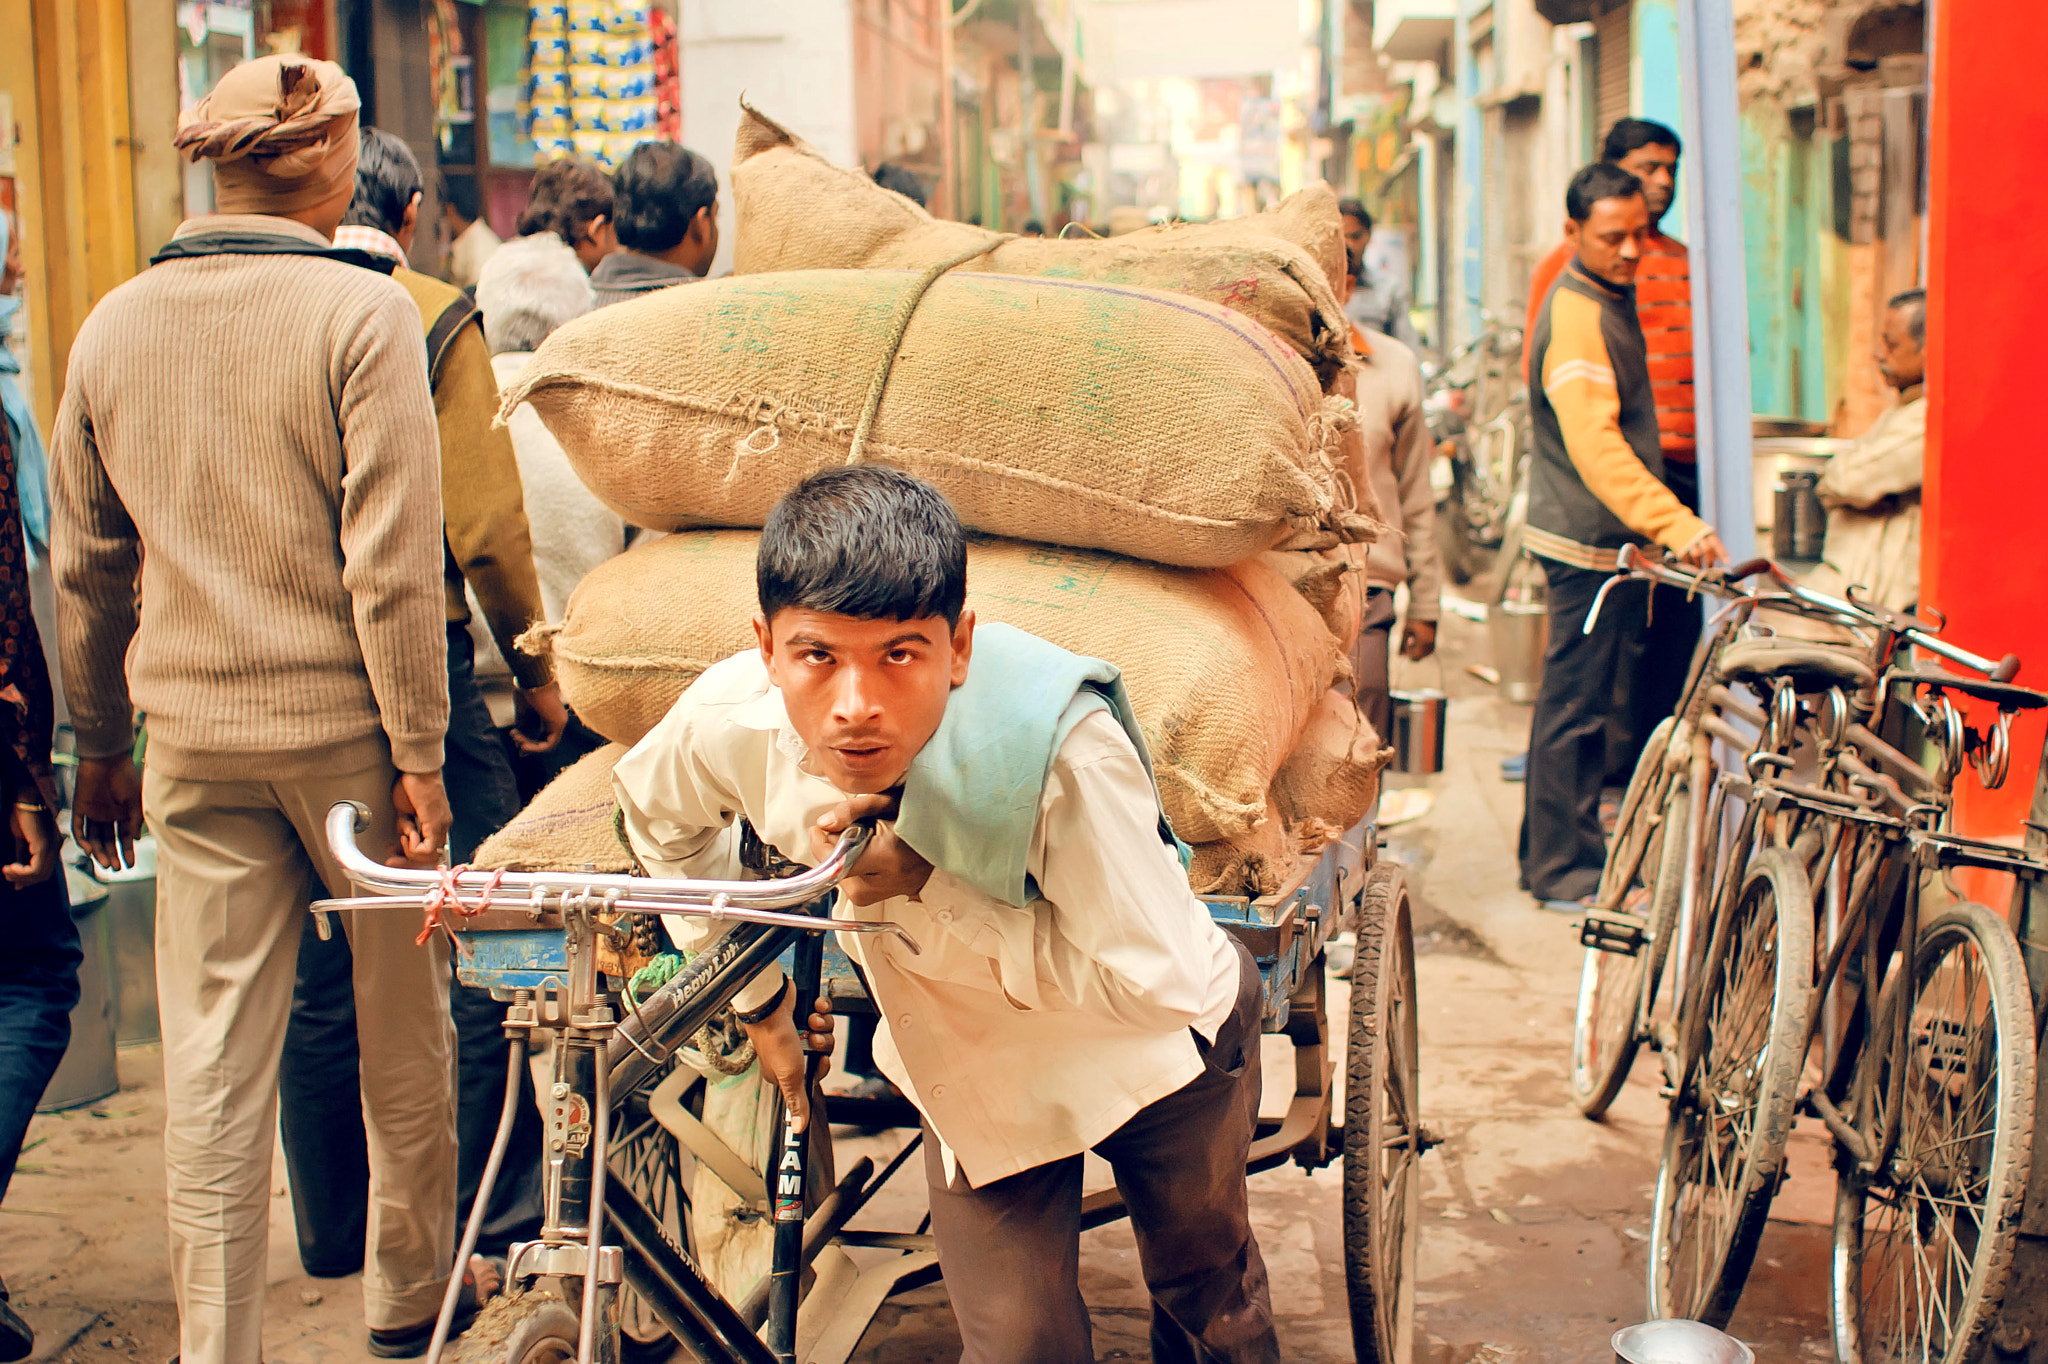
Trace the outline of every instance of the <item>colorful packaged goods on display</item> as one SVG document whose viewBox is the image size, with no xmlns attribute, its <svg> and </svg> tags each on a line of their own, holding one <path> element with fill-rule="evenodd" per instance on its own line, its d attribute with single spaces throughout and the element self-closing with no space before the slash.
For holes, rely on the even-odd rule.
<svg viewBox="0 0 2048 1364">
<path fill-rule="evenodd" d="M 529 6 L 528 132 L 536 146 L 536 161 L 542 163 L 569 154 L 585 155 L 613 169 L 640 143 L 663 136 L 654 29 L 659 25 L 669 37 L 671 70 L 673 66 L 673 27 L 663 12 L 642 0 L 569 0 Z M 670 138 L 680 131 L 679 117 L 671 121 Z"/>
</svg>

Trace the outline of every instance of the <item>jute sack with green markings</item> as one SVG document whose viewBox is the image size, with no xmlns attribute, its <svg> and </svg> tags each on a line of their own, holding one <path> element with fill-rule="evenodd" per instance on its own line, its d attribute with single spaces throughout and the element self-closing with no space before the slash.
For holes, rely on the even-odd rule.
<svg viewBox="0 0 2048 1364">
<path fill-rule="evenodd" d="M 974 530 L 1019 538 L 1057 533 L 1062 542 L 1164 563 L 1208 567 L 1230 564 L 1303 534 L 1325 544 L 1370 537 L 1377 525 L 1339 496 L 1334 462 L 1351 405 L 1323 394 L 1310 367 L 1270 332 L 1229 309 L 1169 293 L 1091 281 L 951 273 L 930 281 L 915 271 L 825 270 L 731 277 L 658 292 L 586 315 L 556 330 L 502 396 L 503 415 L 529 402 L 559 441 L 584 484 L 629 523 L 660 529 L 760 526 L 772 505 L 809 473 L 857 460 L 890 465 L 933 482 Z"/>
<path fill-rule="evenodd" d="M 586 755 L 557 776 L 522 811 L 478 848 L 470 864 L 481 869 L 574 872 L 593 865 L 599 873 L 618 874 L 632 871 L 632 857 L 617 831 L 612 771 L 627 748 L 614 742 Z"/>
<path fill-rule="evenodd" d="M 1346 258 L 1335 194 L 1321 183 L 1304 189 L 1263 213 L 1211 223 L 1161 225 L 1109 238 L 1086 236 L 1004 240 L 1002 234 L 970 224 L 936 219 L 908 198 L 880 187 L 863 171 L 835 165 L 806 142 L 751 108 L 743 108 L 732 171 L 737 218 L 735 269 L 740 275 L 814 268 L 919 270 L 985 246 L 963 269 L 1006 275 L 1047 276 L 1166 290 L 1210 301 L 1253 318 L 1286 341 L 1328 383 L 1350 353 L 1348 328 L 1331 285 L 1345 270 Z"/>
<path fill-rule="evenodd" d="M 1337 646 L 1314 608 L 1279 574 L 1255 561 L 1208 571 L 1176 569 L 1100 553 L 980 538 L 970 545 L 968 604 L 981 620 L 1007 622 L 1075 652 L 1109 660 L 1121 668 L 1152 755 L 1166 810 L 1180 836 L 1193 844 L 1249 834 L 1265 819 L 1270 785 L 1340 666 Z M 620 743 L 637 742 L 706 666 L 756 644 L 749 622 L 756 610 L 755 532 L 701 531 L 676 535 L 616 557 L 591 572 L 573 594 L 561 626 L 529 632 L 529 647 L 550 647 L 565 698 L 586 724 Z"/>
</svg>

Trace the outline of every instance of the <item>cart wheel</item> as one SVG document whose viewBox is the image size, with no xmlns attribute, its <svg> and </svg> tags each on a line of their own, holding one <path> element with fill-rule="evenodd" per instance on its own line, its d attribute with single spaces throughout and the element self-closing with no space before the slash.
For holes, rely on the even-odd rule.
<svg viewBox="0 0 2048 1364">
<path fill-rule="evenodd" d="M 488 1302 L 468 1329 L 442 1352 L 444 1364 L 566 1364 L 576 1358 L 578 1347 L 578 1317 L 561 1299 L 551 1293 L 515 1291 Z"/>
<path fill-rule="evenodd" d="M 1362 892 L 1351 990 L 1346 1059 L 1343 1176 L 1345 1261 L 1355 1355 L 1360 1364 L 1407 1364 L 1412 1356 L 1420 1156 L 1424 1148 L 1418 1101 L 1419 1073 L 1414 964 L 1409 898 L 1401 867 L 1384 862 L 1371 871 Z"/>
</svg>

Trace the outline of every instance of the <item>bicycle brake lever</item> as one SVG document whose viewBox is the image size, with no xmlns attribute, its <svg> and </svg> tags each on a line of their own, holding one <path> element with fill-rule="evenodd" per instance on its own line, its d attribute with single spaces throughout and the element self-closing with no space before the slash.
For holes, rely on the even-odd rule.
<svg viewBox="0 0 2048 1364">
<path fill-rule="evenodd" d="M 1622 571 L 1605 581 L 1598 590 L 1581 630 L 1582 636 L 1590 636 L 1593 632 L 1606 599 L 1615 585 L 1627 579 L 1628 575 L 1626 571 Z M 1624 552 L 1633 547 L 1625 546 Z"/>
</svg>

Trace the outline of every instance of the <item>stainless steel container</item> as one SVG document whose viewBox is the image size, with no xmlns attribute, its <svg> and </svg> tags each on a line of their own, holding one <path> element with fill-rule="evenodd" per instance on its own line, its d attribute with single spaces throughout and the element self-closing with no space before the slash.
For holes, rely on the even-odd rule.
<svg viewBox="0 0 2048 1364">
<path fill-rule="evenodd" d="M 1677 1319 L 1661 1319 L 1623 1328 L 1612 1335 L 1611 1344 L 1619 1364 L 1754 1364 L 1754 1354 L 1746 1344 L 1719 1330 L 1696 1321 Z"/>
<path fill-rule="evenodd" d="M 1786 470 L 1774 492 L 1775 511 L 1772 532 L 1773 557 L 1779 560 L 1816 562 L 1821 558 L 1825 535 L 1826 513 L 1817 493 L 1818 473 L 1808 470 Z"/>
<path fill-rule="evenodd" d="M 1444 763 L 1448 696 L 1438 688 L 1391 692 L 1393 732 L 1389 739 L 1395 751 L 1393 770 L 1411 774 L 1428 774 L 1442 772 Z"/>
<path fill-rule="evenodd" d="M 1494 666 L 1499 678 L 1499 694 L 1503 699 L 1516 704 L 1531 704 L 1535 699 L 1541 680 L 1548 635 L 1547 605 L 1541 601 L 1505 600 L 1490 606 L 1487 621 Z"/>
<path fill-rule="evenodd" d="M 64 1056 L 37 1106 L 37 1112 L 53 1112 L 98 1102 L 119 1089 L 116 1055 L 113 952 L 109 917 L 105 912 L 107 889 L 68 863 L 64 868 L 73 919 L 80 936 L 84 956 L 79 969 L 80 997 L 71 1014 L 71 1037 Z"/>
<path fill-rule="evenodd" d="M 122 1044 L 152 1042 L 161 1038 L 155 974 L 156 846 L 153 837 L 146 834 L 135 840 L 133 868 L 115 871 L 94 868 L 95 877 L 108 889 L 107 913 L 114 960 L 117 1041 Z"/>
<path fill-rule="evenodd" d="M 1833 457 L 1851 448 L 1854 442 L 1845 438 L 1787 437 L 1761 437 L 1753 441 L 1753 505 L 1760 544 L 1768 543 L 1767 534 L 1775 530 L 1778 521 L 1776 491 L 1784 475 L 1796 471 L 1823 474 Z"/>
</svg>

